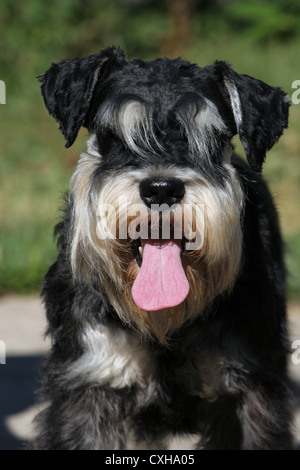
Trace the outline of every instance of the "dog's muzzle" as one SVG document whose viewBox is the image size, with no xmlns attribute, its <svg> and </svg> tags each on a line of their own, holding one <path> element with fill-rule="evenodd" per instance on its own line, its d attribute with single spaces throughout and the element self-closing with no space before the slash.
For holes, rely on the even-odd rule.
<svg viewBox="0 0 300 470">
<path fill-rule="evenodd" d="M 142 263 L 132 289 L 132 295 L 135 302 L 142 309 L 148 311 L 154 311 L 176 306 L 184 301 L 189 291 L 189 285 L 181 262 L 182 239 L 176 239 L 172 235 L 168 240 L 162 236 L 158 239 L 154 239 L 140 240 L 142 247 Z M 185 189 L 184 184 L 179 178 L 163 177 L 149 177 L 141 181 L 140 186 L 140 197 L 149 209 L 160 210 L 163 205 L 170 207 L 180 203 L 184 197 Z"/>
</svg>

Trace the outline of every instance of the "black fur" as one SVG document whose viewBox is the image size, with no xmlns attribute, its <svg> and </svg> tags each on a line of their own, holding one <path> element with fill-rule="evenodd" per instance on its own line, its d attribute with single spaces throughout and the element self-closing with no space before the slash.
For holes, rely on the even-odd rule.
<svg viewBox="0 0 300 470">
<path fill-rule="evenodd" d="M 69 244 L 73 235 L 71 225 L 73 201 L 68 200 L 64 219 L 58 227 L 59 251 L 58 259 L 46 275 L 42 293 L 47 312 L 48 332 L 52 339 L 52 349 L 44 367 L 43 399 L 49 403 L 38 419 L 38 433 L 33 445 L 35 449 L 124 449 L 128 428 L 123 424 L 130 417 L 130 427 L 139 440 L 149 443 L 150 448 L 164 448 L 164 440 L 168 435 L 199 434 L 199 449 L 288 449 L 292 447 L 291 426 L 287 370 L 288 348 L 286 330 L 285 268 L 282 243 L 276 211 L 270 194 L 260 174 L 265 155 L 287 126 L 288 102 L 283 92 L 248 76 L 236 74 L 224 61 L 201 69 L 182 60 L 159 59 L 149 64 L 138 59 L 127 62 L 122 52 L 114 48 L 108 48 L 90 57 L 65 61 L 54 65 L 41 77 L 43 98 L 49 111 L 59 123 L 68 145 L 73 143 L 81 125 L 85 125 L 91 134 L 95 132 L 102 159 L 92 177 L 101 184 L 102 177 L 148 165 L 171 164 L 180 168 L 191 168 L 205 175 L 215 186 L 222 185 L 227 177 L 220 155 L 226 141 L 239 132 L 249 164 L 234 156 L 232 163 L 237 173 L 245 198 L 241 224 L 243 233 L 243 257 L 241 270 L 231 293 L 219 296 L 195 319 L 173 333 L 168 347 L 155 340 L 145 340 L 154 365 L 155 388 L 148 399 L 143 398 L 138 384 L 119 388 L 66 379 L 69 368 L 85 353 L 81 338 L 86 325 L 96 328 L 103 324 L 113 331 L 132 331 L 119 318 L 109 303 L 105 290 L 98 289 L 73 276 L 70 264 Z M 154 109 L 153 119 L 157 140 L 165 149 L 164 153 L 153 153 L 147 162 L 133 153 L 111 126 L 105 126 L 101 120 L 101 106 L 106 103 L 117 112 L 121 102 L 132 99 L 146 103 L 146 109 Z M 179 130 L 175 109 L 195 104 L 195 115 L 203 105 L 203 96 L 214 103 L 227 128 L 216 136 L 212 145 L 210 162 L 199 160 L 189 150 L 189 143 Z M 208 383 L 199 357 L 214 363 L 214 357 L 222 357 L 222 371 L 227 387 L 209 399 L 201 396 L 201 389 L 212 386 L 217 390 L 219 385 Z M 225 80 L 236 87 L 241 101 L 242 122 L 237 125 Z M 208 379 L 213 382 L 219 379 L 213 369 Z"/>
</svg>

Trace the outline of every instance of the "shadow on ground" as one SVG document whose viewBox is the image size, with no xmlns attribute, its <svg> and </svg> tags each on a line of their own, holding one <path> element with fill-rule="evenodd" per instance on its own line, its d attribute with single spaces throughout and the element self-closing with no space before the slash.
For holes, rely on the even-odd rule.
<svg viewBox="0 0 300 470">
<path fill-rule="evenodd" d="M 300 434 L 299 430 L 300 418 L 300 382 L 295 380 L 292 380 L 291 387 L 292 396 L 293 400 L 294 419 L 294 423 L 295 445 L 295 450 L 300 450 Z"/>
<path fill-rule="evenodd" d="M 44 356 L 40 355 L 35 355 L 31 356 L 6 356 L 6 364 L 0 364 L 0 450 L 23 450 L 27 444 L 26 440 L 19 439 L 10 431 L 7 420 L 9 416 L 18 414 L 23 412 L 35 404 L 37 390 L 39 387 L 40 367 Z"/>
</svg>

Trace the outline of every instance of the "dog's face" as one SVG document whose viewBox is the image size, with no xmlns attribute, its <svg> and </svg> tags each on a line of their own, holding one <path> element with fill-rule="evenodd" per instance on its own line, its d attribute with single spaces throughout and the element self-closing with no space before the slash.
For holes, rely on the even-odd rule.
<svg viewBox="0 0 300 470">
<path fill-rule="evenodd" d="M 243 206 L 243 194 L 239 180 L 232 165 L 230 139 L 238 132 L 252 170 L 260 172 L 267 151 L 278 139 L 287 123 L 289 101 L 283 92 L 250 77 L 237 74 L 223 61 L 203 69 L 182 60 L 159 59 L 150 63 L 137 59 L 127 62 L 122 52 L 114 48 L 106 48 L 98 54 L 81 59 L 67 60 L 53 66 L 41 77 L 43 94 L 47 108 L 58 122 L 69 147 L 73 143 L 81 126 L 87 126 L 91 136 L 74 175 L 70 198 L 72 209 L 69 246 L 74 279 L 79 278 L 93 288 L 100 289 L 105 298 L 123 320 L 134 325 L 147 335 L 154 336 L 164 341 L 168 333 L 202 312 L 215 297 L 231 289 L 239 272 L 242 255 L 242 238 L 241 217 Z"/>
</svg>

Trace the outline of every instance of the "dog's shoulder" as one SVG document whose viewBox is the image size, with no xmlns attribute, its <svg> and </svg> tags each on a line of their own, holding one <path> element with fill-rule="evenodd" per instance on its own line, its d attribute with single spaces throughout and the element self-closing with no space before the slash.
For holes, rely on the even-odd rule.
<svg viewBox="0 0 300 470">
<path fill-rule="evenodd" d="M 232 160 L 232 164 L 236 171 L 244 194 L 244 203 L 248 217 L 251 214 L 256 217 L 267 216 L 277 230 L 279 230 L 278 223 L 278 218 L 276 206 L 268 183 L 265 177 L 260 173 L 253 170 L 243 158 L 233 153 Z"/>
</svg>

